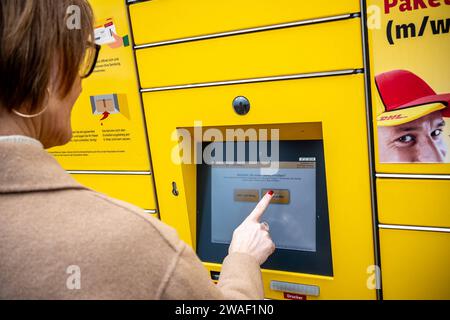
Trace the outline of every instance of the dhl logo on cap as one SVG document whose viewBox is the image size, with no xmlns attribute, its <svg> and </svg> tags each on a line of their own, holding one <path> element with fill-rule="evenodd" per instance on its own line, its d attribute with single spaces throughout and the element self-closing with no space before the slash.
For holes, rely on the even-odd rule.
<svg viewBox="0 0 450 320">
<path fill-rule="evenodd" d="M 377 118 L 377 122 L 378 126 L 394 126 L 410 122 L 420 118 L 433 112 L 441 110 L 444 117 L 450 117 L 450 93 L 444 94 L 437 94 L 423 79 L 411 72 L 406 70 L 393 70 L 376 76 L 375 81 L 383 104 L 384 110 Z"/>
</svg>

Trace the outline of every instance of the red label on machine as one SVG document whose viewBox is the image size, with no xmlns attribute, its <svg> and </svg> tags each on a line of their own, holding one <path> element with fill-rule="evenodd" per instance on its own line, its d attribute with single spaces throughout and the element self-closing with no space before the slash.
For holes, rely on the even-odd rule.
<svg viewBox="0 0 450 320">
<path fill-rule="evenodd" d="M 293 293 L 290 293 L 284 292 L 284 297 L 285 299 L 294 300 L 307 300 L 307 296 L 306 295 L 302 295 Z"/>
</svg>

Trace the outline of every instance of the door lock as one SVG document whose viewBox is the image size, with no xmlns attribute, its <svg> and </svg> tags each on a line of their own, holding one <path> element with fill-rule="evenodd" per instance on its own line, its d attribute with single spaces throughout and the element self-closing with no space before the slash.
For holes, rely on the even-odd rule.
<svg viewBox="0 0 450 320">
<path fill-rule="evenodd" d="M 172 182 L 172 193 L 174 196 L 178 196 L 179 195 L 179 191 L 178 191 L 176 182 Z"/>
<path fill-rule="evenodd" d="M 238 115 L 247 115 L 250 110 L 250 104 L 249 100 L 245 97 L 241 96 L 239 96 L 235 98 L 233 102 L 233 107 L 235 111 Z"/>
</svg>

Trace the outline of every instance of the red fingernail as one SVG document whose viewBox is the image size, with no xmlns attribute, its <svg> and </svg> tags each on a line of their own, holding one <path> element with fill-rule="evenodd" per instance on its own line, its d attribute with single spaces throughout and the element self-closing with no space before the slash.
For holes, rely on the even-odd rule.
<svg viewBox="0 0 450 320">
<path fill-rule="evenodd" d="M 269 193 L 268 194 L 271 196 L 272 196 L 274 192 L 271 190 L 267 192 Z"/>
</svg>

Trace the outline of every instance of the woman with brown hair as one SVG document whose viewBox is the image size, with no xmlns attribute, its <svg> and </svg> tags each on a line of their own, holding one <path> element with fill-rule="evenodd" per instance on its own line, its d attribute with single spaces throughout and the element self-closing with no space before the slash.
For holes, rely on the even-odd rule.
<svg viewBox="0 0 450 320">
<path fill-rule="evenodd" d="M 223 263 L 220 280 L 217 286 L 212 283 L 206 270 L 190 247 L 181 241 L 174 230 L 131 205 L 92 191 L 75 182 L 44 149 L 65 144 L 71 139 L 71 110 L 81 91 L 82 79 L 88 77 L 94 68 L 99 48 L 93 42 L 93 13 L 86 0 L 1 0 L 0 5 L 0 252 L 0 299 L 262 299 L 264 294 L 260 266 L 275 249 L 266 225 L 258 221 L 273 196 L 268 194 L 234 233 L 228 256 Z M 81 11 L 81 28 L 69 28 L 67 22 L 68 7 L 76 5 Z"/>
</svg>

